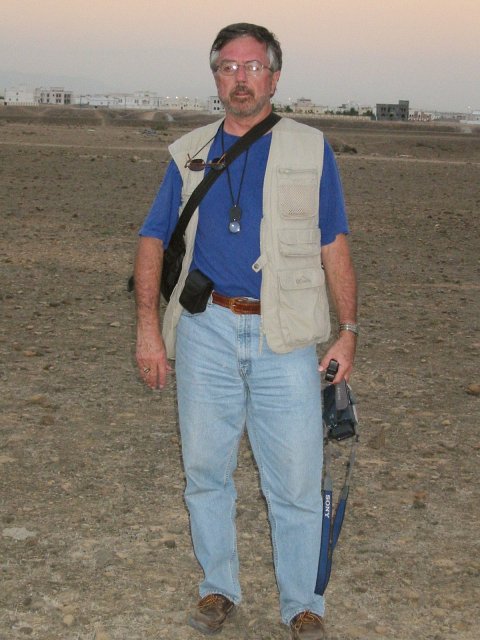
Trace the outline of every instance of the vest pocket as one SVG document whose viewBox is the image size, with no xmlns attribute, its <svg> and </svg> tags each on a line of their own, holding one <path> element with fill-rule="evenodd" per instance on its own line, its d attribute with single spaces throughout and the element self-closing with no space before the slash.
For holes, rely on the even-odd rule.
<svg viewBox="0 0 480 640">
<path fill-rule="evenodd" d="M 320 267 L 280 271 L 278 275 L 279 289 L 279 316 L 281 330 L 286 344 L 293 347 L 313 341 L 320 335 L 322 318 L 321 307 L 324 290 L 324 274 Z"/>
<path fill-rule="evenodd" d="M 278 204 L 280 213 L 282 217 L 290 219 L 308 218 L 318 215 L 319 192 L 318 191 L 318 171 L 314 168 L 312 169 L 299 170 L 287 169 L 278 169 L 277 177 L 278 181 Z"/>
<path fill-rule="evenodd" d="M 320 255 L 320 231 L 318 227 L 308 229 L 279 229 L 279 246 L 281 255 L 288 257 L 300 257 Z"/>
</svg>

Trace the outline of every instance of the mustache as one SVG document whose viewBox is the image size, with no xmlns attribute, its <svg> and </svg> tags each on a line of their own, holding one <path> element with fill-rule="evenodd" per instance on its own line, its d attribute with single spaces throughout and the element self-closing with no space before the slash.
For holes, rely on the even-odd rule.
<svg viewBox="0 0 480 640">
<path fill-rule="evenodd" d="M 230 96 L 234 96 L 238 93 L 246 94 L 253 96 L 254 94 L 252 90 L 246 85 L 244 84 L 238 83 L 232 91 L 231 90 Z"/>
</svg>

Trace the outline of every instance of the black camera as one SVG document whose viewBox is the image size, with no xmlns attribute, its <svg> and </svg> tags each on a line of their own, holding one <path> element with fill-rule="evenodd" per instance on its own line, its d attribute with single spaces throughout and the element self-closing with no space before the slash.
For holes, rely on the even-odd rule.
<svg viewBox="0 0 480 640">
<path fill-rule="evenodd" d="M 355 407 L 355 400 L 351 390 L 344 379 L 340 383 L 327 385 L 323 390 L 323 419 L 326 429 L 326 437 L 331 440 L 341 441 L 357 435 L 356 427 L 358 423 Z"/>
</svg>

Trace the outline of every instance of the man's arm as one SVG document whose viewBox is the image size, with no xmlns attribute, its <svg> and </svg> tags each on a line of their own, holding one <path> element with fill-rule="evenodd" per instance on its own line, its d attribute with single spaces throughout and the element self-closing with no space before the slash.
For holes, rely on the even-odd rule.
<svg viewBox="0 0 480 640">
<path fill-rule="evenodd" d="M 357 313 L 357 290 L 356 277 L 350 253 L 347 237 L 343 234 L 338 234 L 333 242 L 323 246 L 321 250 L 321 254 L 329 290 L 336 312 L 338 323 L 356 323 Z M 352 331 L 342 330 L 339 335 L 338 339 L 334 342 L 320 362 L 320 371 L 325 370 L 332 358 L 339 362 L 339 370 L 333 382 L 338 383 L 344 378 L 348 381 L 353 368 L 357 337 Z"/>
<path fill-rule="evenodd" d="M 136 358 L 140 373 L 146 384 L 153 389 L 162 389 L 165 385 L 167 372 L 171 370 L 167 360 L 165 347 L 160 329 L 159 310 L 160 284 L 164 250 L 162 241 L 156 238 L 146 237 L 140 237 L 136 255 L 134 272 L 136 305 L 137 311 L 137 337 Z"/>
</svg>

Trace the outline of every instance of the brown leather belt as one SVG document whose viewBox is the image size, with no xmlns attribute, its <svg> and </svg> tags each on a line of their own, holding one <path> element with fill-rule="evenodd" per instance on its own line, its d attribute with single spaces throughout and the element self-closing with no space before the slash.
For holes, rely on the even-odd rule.
<svg viewBox="0 0 480 640">
<path fill-rule="evenodd" d="M 217 293 L 214 291 L 212 294 L 212 299 L 213 303 L 227 308 L 236 314 L 255 314 L 259 315 L 261 311 L 260 308 L 260 301 L 242 297 L 227 297 Z"/>
</svg>

